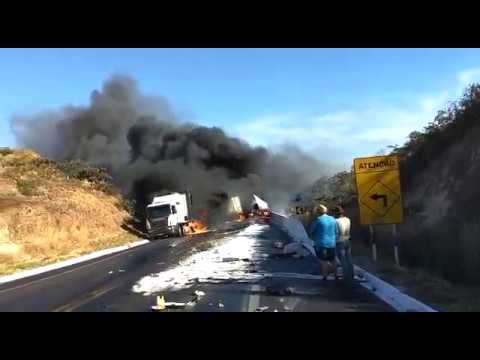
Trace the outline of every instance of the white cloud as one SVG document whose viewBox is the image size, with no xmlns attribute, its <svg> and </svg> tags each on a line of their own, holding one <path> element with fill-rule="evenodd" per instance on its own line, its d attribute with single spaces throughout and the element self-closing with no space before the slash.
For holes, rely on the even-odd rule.
<svg viewBox="0 0 480 360">
<path fill-rule="evenodd" d="M 369 151 L 376 151 L 383 147 L 403 143 L 411 131 L 421 128 L 431 121 L 438 109 L 437 105 L 443 100 L 430 96 L 417 102 L 414 108 L 410 110 L 406 110 L 389 105 L 368 108 L 344 110 L 338 112 L 309 116 L 290 114 L 268 115 L 246 121 L 235 129 L 235 135 L 239 136 L 256 145 L 274 146 L 284 143 L 294 143 L 306 150 L 311 150 L 320 147 L 326 147 L 333 150 L 341 148 L 347 149 L 351 152 L 362 150 L 368 154 Z"/>
<path fill-rule="evenodd" d="M 394 127 L 368 129 L 357 134 L 353 136 L 353 139 L 361 141 L 365 141 L 371 143 L 382 143 L 386 144 L 389 143 L 390 145 L 399 143 L 399 139 L 403 141 L 406 136 L 411 132 L 411 128 L 404 126 L 396 126 Z"/>
<path fill-rule="evenodd" d="M 457 78 L 460 86 L 465 86 L 473 82 L 478 81 L 480 80 L 480 68 L 471 68 L 465 70 L 458 73 Z"/>
<path fill-rule="evenodd" d="M 312 119 L 312 122 L 319 124 L 344 124 L 351 123 L 353 119 L 355 119 L 356 114 L 354 111 L 348 110 L 344 110 L 346 111 L 340 111 L 317 116 Z"/>
<path fill-rule="evenodd" d="M 288 143 L 292 143 L 307 151 L 319 151 L 321 154 L 336 157 L 345 164 L 349 164 L 353 157 L 374 154 L 390 145 L 401 145 L 406 141 L 409 134 L 413 131 L 421 131 L 427 124 L 433 120 L 438 111 L 445 107 L 448 101 L 457 99 L 461 94 L 468 83 L 480 80 L 480 68 L 474 68 L 456 73 L 456 83 L 448 90 L 440 91 L 435 94 L 419 94 L 411 98 L 411 102 L 407 104 L 382 103 L 359 108 L 343 109 L 339 111 L 309 115 L 292 113 L 282 114 L 269 114 L 246 120 L 239 126 L 233 129 L 233 133 L 256 145 L 273 146 Z"/>
<path fill-rule="evenodd" d="M 329 125 L 327 121 L 323 121 L 317 117 L 304 117 L 299 115 L 289 114 L 274 114 L 251 119 L 241 123 L 243 124 L 234 129 L 234 134 L 241 137 L 255 145 L 262 145 L 271 146 L 280 145 L 286 143 L 294 143 L 299 145 L 304 148 L 310 148 L 318 146 L 319 141 L 324 142 L 340 143 L 343 139 L 343 132 L 348 130 L 349 127 L 344 125 Z M 335 117 L 329 118 L 329 120 L 335 118 L 337 114 L 331 114 Z M 327 116 L 321 116 L 325 120 Z"/>
</svg>

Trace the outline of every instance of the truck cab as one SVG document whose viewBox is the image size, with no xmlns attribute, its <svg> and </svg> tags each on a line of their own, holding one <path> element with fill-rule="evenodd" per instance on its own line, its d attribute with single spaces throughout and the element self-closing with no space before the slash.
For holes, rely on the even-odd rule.
<svg viewBox="0 0 480 360">
<path fill-rule="evenodd" d="M 152 201 L 146 208 L 146 227 L 149 237 L 152 238 L 166 236 L 183 236 L 183 226 L 188 224 L 190 218 L 189 218 L 191 199 L 191 195 L 188 193 L 171 193 L 160 196 L 154 196 Z"/>
</svg>

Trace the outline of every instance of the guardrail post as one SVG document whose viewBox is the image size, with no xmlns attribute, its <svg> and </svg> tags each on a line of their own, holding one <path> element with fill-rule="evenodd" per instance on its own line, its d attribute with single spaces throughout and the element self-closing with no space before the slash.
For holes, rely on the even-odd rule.
<svg viewBox="0 0 480 360">
<path fill-rule="evenodd" d="M 399 265 L 399 257 L 398 240 L 397 233 L 396 224 L 393 224 L 392 227 L 392 233 L 394 240 L 394 251 L 395 263 L 398 267 Z"/>
<path fill-rule="evenodd" d="M 374 261 L 377 261 L 377 250 L 376 246 L 374 233 L 374 229 L 372 225 L 369 225 L 370 237 L 370 241 L 372 248 L 372 256 Z"/>
</svg>

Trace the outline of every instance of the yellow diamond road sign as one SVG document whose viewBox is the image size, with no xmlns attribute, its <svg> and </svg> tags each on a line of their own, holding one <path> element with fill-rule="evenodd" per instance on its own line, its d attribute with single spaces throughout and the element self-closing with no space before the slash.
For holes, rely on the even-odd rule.
<svg viewBox="0 0 480 360">
<path fill-rule="evenodd" d="M 403 222 L 403 207 L 399 173 L 398 156 L 375 156 L 377 157 L 361 158 L 354 159 L 354 164 L 361 223 L 365 225 L 374 224 L 393 224 Z"/>
<path fill-rule="evenodd" d="M 396 203 L 399 199 L 399 197 L 396 193 L 391 190 L 380 181 L 377 181 L 366 193 L 360 200 L 362 204 L 366 206 L 375 213 L 380 216 L 385 216 L 388 212 Z"/>
</svg>

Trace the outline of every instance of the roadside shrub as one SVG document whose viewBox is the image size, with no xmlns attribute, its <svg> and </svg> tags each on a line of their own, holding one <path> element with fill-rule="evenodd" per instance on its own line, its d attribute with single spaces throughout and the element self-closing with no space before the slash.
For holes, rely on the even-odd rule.
<svg viewBox="0 0 480 360">
<path fill-rule="evenodd" d="M 18 191 L 23 195 L 28 196 L 32 196 L 37 194 L 37 185 L 34 181 L 30 180 L 17 180 L 16 184 L 17 186 Z"/>
<path fill-rule="evenodd" d="M 98 182 L 100 183 L 95 183 L 94 189 L 101 191 L 106 194 L 109 195 L 113 196 L 117 196 L 121 193 L 120 192 L 113 184 L 104 182 Z"/>
<path fill-rule="evenodd" d="M 4 156 L 9 155 L 13 153 L 13 150 L 9 149 L 11 148 L 5 147 L 0 147 L 0 155 Z"/>
<path fill-rule="evenodd" d="M 458 239 L 462 258 L 463 271 L 468 281 L 479 282 L 480 280 L 480 220 L 478 217 L 475 221 L 461 223 Z"/>
<path fill-rule="evenodd" d="M 116 207 L 120 210 L 124 210 L 128 212 L 129 214 L 133 215 L 134 213 L 134 204 L 132 201 L 122 197 L 121 196 L 118 200 L 117 204 L 116 202 Z"/>
<path fill-rule="evenodd" d="M 56 162 L 52 160 L 44 158 L 37 158 L 39 159 L 35 159 L 32 161 L 32 165 L 37 166 L 41 166 L 39 167 L 45 166 L 49 166 L 56 165 Z"/>
<path fill-rule="evenodd" d="M 71 160 L 58 163 L 57 166 L 67 177 L 76 179 L 81 180 L 85 180 L 96 183 L 112 183 L 112 179 L 105 168 L 97 168 L 91 167 L 83 161 L 77 160 Z"/>
</svg>

